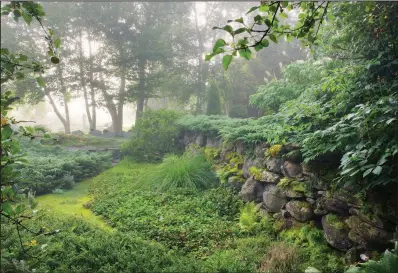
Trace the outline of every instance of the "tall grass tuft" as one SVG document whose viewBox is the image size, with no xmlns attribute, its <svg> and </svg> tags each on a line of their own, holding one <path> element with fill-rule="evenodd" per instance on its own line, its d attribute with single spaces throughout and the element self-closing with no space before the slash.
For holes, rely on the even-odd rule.
<svg viewBox="0 0 398 273">
<path fill-rule="evenodd" d="M 154 190 L 159 191 L 163 191 L 177 189 L 202 190 L 215 186 L 217 180 L 215 175 L 211 169 L 211 165 L 202 154 L 197 154 L 185 153 L 184 155 L 180 156 L 172 154 L 171 155 L 167 155 L 163 158 L 163 162 L 155 168 L 153 172 L 144 176 L 142 183 Z"/>
</svg>

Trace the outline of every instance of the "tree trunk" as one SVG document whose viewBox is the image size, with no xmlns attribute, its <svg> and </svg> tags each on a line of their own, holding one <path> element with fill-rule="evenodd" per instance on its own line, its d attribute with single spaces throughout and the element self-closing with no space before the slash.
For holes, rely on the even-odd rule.
<svg viewBox="0 0 398 273">
<path fill-rule="evenodd" d="M 93 71 L 92 73 L 93 67 L 93 58 L 92 53 L 90 36 L 88 36 L 89 50 L 89 74 L 90 86 L 91 112 L 92 116 L 91 117 L 92 123 L 90 123 L 90 129 L 95 130 L 96 130 L 96 105 L 95 92 L 93 78 Z"/>
<path fill-rule="evenodd" d="M 67 123 L 65 119 L 60 112 L 55 103 L 53 99 L 50 94 L 49 90 L 45 87 L 44 88 L 44 92 L 47 97 L 48 98 L 51 105 L 58 118 L 59 118 L 62 123 L 63 124 L 65 133 L 69 133 L 70 133 L 70 126 L 68 127 Z M 68 132 L 68 128 L 69 128 L 69 132 Z"/>
<path fill-rule="evenodd" d="M 82 47 L 82 31 L 80 31 L 79 42 L 79 68 L 80 80 L 83 91 L 85 106 L 87 117 L 90 127 L 90 129 L 93 128 L 93 123 L 92 119 L 89 105 L 88 96 L 86 85 L 85 75 L 84 74 L 84 70 L 83 59 L 84 59 Z"/>
<path fill-rule="evenodd" d="M 66 134 L 70 134 L 70 121 L 68 104 L 68 100 L 67 93 L 64 81 L 63 74 L 63 69 L 61 65 L 58 65 L 57 67 L 59 79 L 61 87 L 61 89 L 60 91 L 63 96 L 64 104 L 65 118 L 65 123 L 64 125 Z"/>
<path fill-rule="evenodd" d="M 123 110 L 125 98 L 125 84 L 126 80 L 125 75 L 125 69 L 121 67 L 121 78 L 120 76 L 121 82 L 119 92 L 119 98 L 117 106 L 117 121 L 113 125 L 114 132 L 116 137 L 122 137 L 123 135 Z"/>
<path fill-rule="evenodd" d="M 136 123 L 138 119 L 142 117 L 144 109 L 145 99 L 145 72 L 146 60 L 142 58 L 140 58 L 138 62 L 139 69 L 139 73 L 138 92 L 137 103 L 136 116 L 136 121 L 135 119 Z"/>
</svg>

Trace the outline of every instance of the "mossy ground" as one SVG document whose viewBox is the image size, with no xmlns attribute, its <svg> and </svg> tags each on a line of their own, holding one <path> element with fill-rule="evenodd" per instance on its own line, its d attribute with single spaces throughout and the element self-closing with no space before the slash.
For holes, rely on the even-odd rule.
<svg viewBox="0 0 398 273">
<path fill-rule="evenodd" d="M 107 230 L 114 230 L 108 225 L 107 225 L 103 218 L 94 214 L 90 209 L 84 207 L 83 204 L 89 202 L 92 198 L 89 194 L 89 186 L 92 180 L 86 180 L 82 182 L 77 184 L 72 190 L 66 191 L 62 193 L 55 193 L 43 195 L 35 198 L 39 205 L 38 209 L 39 208 L 51 213 L 56 213 L 61 215 L 72 216 L 83 219 L 85 221 L 102 229 Z"/>
</svg>

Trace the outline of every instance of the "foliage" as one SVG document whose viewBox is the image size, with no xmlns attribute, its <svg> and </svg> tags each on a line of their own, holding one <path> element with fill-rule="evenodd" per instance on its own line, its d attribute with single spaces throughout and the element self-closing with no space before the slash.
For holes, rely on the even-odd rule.
<svg viewBox="0 0 398 273">
<path fill-rule="evenodd" d="M 211 165 L 202 154 L 195 154 L 185 153 L 181 156 L 175 155 L 166 155 L 164 158 L 162 163 L 153 170 L 154 171 L 143 176 L 142 183 L 148 184 L 148 185 L 152 190 L 161 191 L 161 192 L 169 190 L 178 189 L 201 190 L 207 189 L 215 186 L 216 178 L 211 169 Z"/>
<path fill-rule="evenodd" d="M 278 236 L 285 242 L 294 244 L 298 246 L 300 250 L 300 254 L 304 262 L 300 264 L 300 268 L 303 272 L 308 266 L 312 266 L 326 272 L 341 272 L 343 267 L 342 257 L 341 259 L 338 253 L 330 248 L 324 238 L 323 231 L 317 228 L 311 223 L 302 226 L 282 231 Z"/>
<path fill-rule="evenodd" d="M 223 27 L 214 27 L 214 29 L 218 29 L 226 31 L 232 38 L 232 42 L 227 42 L 223 39 L 219 39 L 215 42 L 212 53 L 206 56 L 207 61 L 219 54 L 223 54 L 222 62 L 224 69 L 227 70 L 234 57 L 239 51 L 239 56 L 250 61 L 252 54 L 251 48 L 254 48 L 256 52 L 268 47 L 271 41 L 277 44 L 279 39 L 284 38 L 289 42 L 294 38 L 301 39 L 306 46 L 314 43 L 317 38 L 319 28 L 325 19 L 329 3 L 326 1 L 321 3 L 299 2 L 269 2 L 263 1 L 260 6 L 253 7 L 245 14 L 248 14 L 258 10 L 258 14 L 252 18 L 253 22 L 246 22 L 242 17 L 234 20 L 228 20 L 228 23 L 238 23 L 240 28 L 234 29 L 230 24 Z M 289 24 L 287 20 L 290 11 L 296 8 L 298 11 L 298 19 L 296 25 Z M 232 55 L 224 54 L 231 52 Z"/>
<path fill-rule="evenodd" d="M 299 266 L 302 261 L 302 257 L 300 257 L 300 252 L 298 247 L 289 245 L 283 242 L 279 242 L 272 245 L 269 249 L 266 255 L 265 254 L 261 263 L 260 272 L 265 273 L 282 273 L 299 272 Z"/>
<path fill-rule="evenodd" d="M 396 249 L 392 251 L 392 252 L 388 250 L 385 251 L 379 261 L 371 260 L 368 261 L 364 263 L 359 264 L 359 266 L 355 267 L 354 266 L 347 270 L 346 273 L 360 273 L 364 272 L 369 273 L 392 273 L 397 271 L 398 269 L 398 258 L 397 249 Z"/>
<path fill-rule="evenodd" d="M 83 180 L 97 175 L 102 171 L 109 167 L 111 162 L 111 156 L 107 153 L 89 153 L 85 151 L 68 151 L 58 146 L 46 146 L 42 145 L 37 141 L 31 141 L 21 140 L 22 146 L 27 153 L 28 162 L 23 166 L 18 168 L 20 175 L 18 179 L 18 187 L 23 188 L 27 188 L 39 194 L 49 193 L 56 189 L 68 189 L 72 188 L 74 184 Z"/>
<path fill-rule="evenodd" d="M 147 110 L 135 125 L 132 130 L 133 135 L 129 142 L 122 145 L 122 150 L 124 154 L 136 160 L 148 162 L 160 161 L 165 154 L 170 153 L 179 153 L 178 139 L 179 133 L 178 128 L 175 122 L 181 114 L 171 110 L 162 109 L 160 110 Z"/>
<path fill-rule="evenodd" d="M 245 204 L 242 208 L 240 212 L 239 219 L 239 225 L 242 230 L 250 234 L 254 234 L 265 233 L 271 235 L 272 233 L 272 220 L 267 217 L 261 217 L 258 211 L 258 209 L 255 203 L 250 202 Z"/>
</svg>

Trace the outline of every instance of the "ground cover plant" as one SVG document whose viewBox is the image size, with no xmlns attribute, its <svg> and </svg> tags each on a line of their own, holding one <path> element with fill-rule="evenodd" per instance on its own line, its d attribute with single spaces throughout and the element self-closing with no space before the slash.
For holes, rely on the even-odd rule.
<svg viewBox="0 0 398 273">
<path fill-rule="evenodd" d="M 43 145 L 37 140 L 26 140 L 21 140 L 21 145 L 27 155 L 27 163 L 18 168 L 21 173 L 18 183 L 19 188 L 27 188 L 33 191 L 38 195 L 51 192 L 57 189 L 71 189 L 74 184 L 97 175 L 111 165 L 111 155 L 108 153 L 89 153 L 86 151 L 69 151 L 59 146 L 49 146 Z"/>
</svg>

